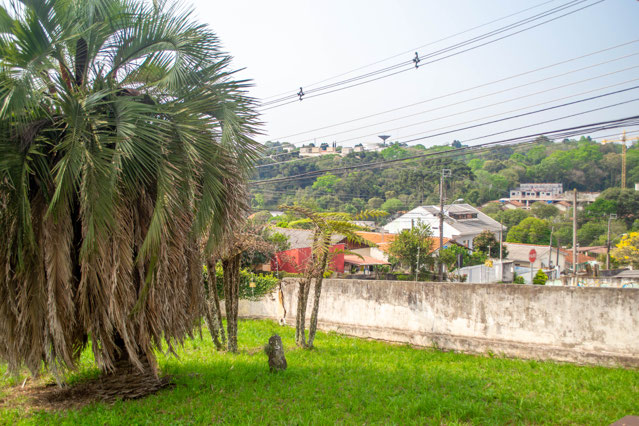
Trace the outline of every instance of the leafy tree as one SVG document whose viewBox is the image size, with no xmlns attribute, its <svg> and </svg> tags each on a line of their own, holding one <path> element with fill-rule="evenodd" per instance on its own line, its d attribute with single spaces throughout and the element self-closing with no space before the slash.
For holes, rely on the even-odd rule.
<svg viewBox="0 0 639 426">
<path fill-rule="evenodd" d="M 405 203 L 400 200 L 396 198 L 391 198 L 387 200 L 382 204 L 381 209 L 390 213 L 395 213 L 401 210 L 407 209 Z"/>
<path fill-rule="evenodd" d="M 519 224 L 509 230 L 506 241 L 516 243 L 543 244 L 548 244 L 550 237 L 550 227 L 548 221 L 532 217 L 528 217 Z"/>
<path fill-rule="evenodd" d="M 605 211 L 605 213 L 616 213 L 620 219 L 624 219 L 629 227 L 633 222 L 639 218 L 639 191 L 635 191 L 630 189 L 610 188 L 602 192 L 594 204 L 601 200 L 601 207 L 608 210 L 612 209 L 612 202 L 615 206 L 615 211 Z M 608 204 L 604 202 L 608 200 Z"/>
<path fill-rule="evenodd" d="M 486 254 L 490 257 L 497 258 L 500 252 L 499 242 L 492 232 L 488 231 L 483 231 L 473 239 L 473 245 L 474 249 L 481 252 Z M 507 247 L 503 245 L 502 250 L 502 255 L 505 259 L 508 255 Z"/>
<path fill-rule="evenodd" d="M 451 145 L 454 148 L 461 148 L 462 146 L 461 142 L 458 140 L 454 140 Z"/>
<path fill-rule="evenodd" d="M 621 265 L 632 265 L 633 268 L 639 268 L 639 232 L 631 232 L 631 233 L 624 235 L 611 254 Z"/>
<path fill-rule="evenodd" d="M 531 211 L 534 216 L 540 219 L 549 219 L 559 214 L 559 209 L 554 205 L 542 202 L 534 202 L 531 207 Z"/>
<path fill-rule="evenodd" d="M 500 222 L 508 232 L 515 226 L 522 222 L 526 218 L 530 217 L 530 213 L 524 210 L 516 209 L 511 210 L 505 210 L 501 212 L 494 214 L 489 214 L 492 218 Z"/>
<path fill-rule="evenodd" d="M 318 177 L 313 184 L 312 187 L 314 189 L 320 190 L 326 193 L 331 193 L 335 191 L 336 186 L 340 183 L 341 179 L 336 176 L 329 173 Z"/>
<path fill-rule="evenodd" d="M 412 229 L 404 230 L 398 234 L 394 241 L 390 244 L 389 251 L 389 261 L 395 265 L 400 265 L 405 268 L 409 268 L 412 275 L 414 275 L 416 271 L 418 256 L 419 255 L 420 273 L 435 264 L 430 252 L 432 242 L 431 237 L 432 233 L 430 228 L 427 224 L 417 223 Z"/>
<path fill-rule="evenodd" d="M 491 216 L 496 215 L 502 212 L 502 210 L 501 203 L 497 202 L 490 202 L 481 209 L 484 214 Z"/>
<path fill-rule="evenodd" d="M 243 214 L 248 201 L 243 185 L 260 145 L 251 139 L 257 124 L 253 100 L 246 97 L 247 82 L 233 80 L 229 56 L 222 52 L 216 35 L 179 8 L 163 6 L 165 2 L 119 1 L 55 1 L 33 0 L 8 10 L 0 5 L 2 36 L 0 43 L 0 202 L 0 314 L 1 331 L 0 357 L 15 374 L 24 364 L 36 375 L 44 367 L 54 372 L 75 368 L 79 357 L 90 341 L 95 361 L 102 371 L 125 375 L 134 368 L 145 378 L 118 389 L 118 396 L 127 397 L 127 388 L 140 387 L 130 394 L 156 390 L 163 383 L 157 378 L 155 353 L 188 337 L 204 311 L 201 304 L 203 252 L 212 250 L 227 226 Z"/>
<path fill-rule="evenodd" d="M 383 205 L 384 201 L 382 198 L 376 197 L 374 197 L 368 200 L 368 207 L 371 209 L 379 209 Z"/>
<path fill-rule="evenodd" d="M 462 263 L 463 267 L 484 264 L 488 257 L 483 253 L 479 251 L 472 252 L 465 247 L 454 244 L 450 244 L 449 246 L 441 250 L 439 254 L 441 260 L 446 267 L 448 271 L 454 271 L 457 267 L 457 259 L 458 255 L 462 254 Z"/>
<path fill-rule="evenodd" d="M 607 223 L 599 222 L 587 222 L 578 229 L 577 234 L 578 240 L 582 246 L 589 246 L 602 235 L 606 235 L 607 231 Z"/>
<path fill-rule="evenodd" d="M 540 268 L 533 278 L 533 284 L 538 285 L 545 285 L 548 279 L 548 277 Z"/>
</svg>

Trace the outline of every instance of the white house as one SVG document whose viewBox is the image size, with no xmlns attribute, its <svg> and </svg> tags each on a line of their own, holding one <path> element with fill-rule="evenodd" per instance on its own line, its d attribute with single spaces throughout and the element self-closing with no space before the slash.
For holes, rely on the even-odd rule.
<svg viewBox="0 0 639 426">
<path fill-rule="evenodd" d="M 473 248 L 473 239 L 482 232 L 487 230 L 493 233 L 498 241 L 500 237 L 500 233 L 506 230 L 501 224 L 468 204 L 453 204 L 444 206 L 444 219 L 443 236 L 471 249 Z M 387 224 L 383 227 L 387 232 L 396 234 L 419 223 L 429 224 L 435 238 L 439 236 L 439 206 L 430 206 L 420 206 L 410 211 Z"/>
</svg>

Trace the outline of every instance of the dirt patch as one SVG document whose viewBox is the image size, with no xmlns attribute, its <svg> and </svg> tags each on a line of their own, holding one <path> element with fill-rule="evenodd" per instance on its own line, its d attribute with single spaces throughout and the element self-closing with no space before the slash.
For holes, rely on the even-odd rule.
<svg viewBox="0 0 639 426">
<path fill-rule="evenodd" d="M 0 400 L 0 408 L 20 408 L 28 412 L 42 410 L 49 411 L 77 409 L 95 402 L 113 403 L 119 400 L 138 399 L 157 392 L 162 389 L 174 386 L 171 382 L 171 377 L 167 376 L 157 379 L 153 376 L 141 374 L 135 371 L 128 371 L 124 373 L 105 375 L 101 377 L 80 382 L 73 385 L 61 387 L 54 383 L 46 383 L 41 380 L 29 380 L 26 384 L 4 389 L 5 394 Z"/>
</svg>

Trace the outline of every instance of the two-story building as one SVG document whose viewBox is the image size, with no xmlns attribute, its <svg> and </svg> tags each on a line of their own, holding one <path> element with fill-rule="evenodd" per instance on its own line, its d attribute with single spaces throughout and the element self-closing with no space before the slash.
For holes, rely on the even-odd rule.
<svg viewBox="0 0 639 426">
<path fill-rule="evenodd" d="M 444 206 L 443 212 L 444 216 L 443 229 L 443 236 L 471 249 L 473 248 L 473 239 L 485 230 L 492 232 L 499 241 L 501 233 L 505 231 L 501 224 L 468 204 L 452 204 Z M 383 227 L 386 232 L 396 234 L 406 229 L 410 229 L 417 224 L 422 223 L 429 225 L 435 238 L 440 235 L 440 210 L 439 206 L 431 205 L 429 206 L 420 206 L 395 219 Z"/>
</svg>

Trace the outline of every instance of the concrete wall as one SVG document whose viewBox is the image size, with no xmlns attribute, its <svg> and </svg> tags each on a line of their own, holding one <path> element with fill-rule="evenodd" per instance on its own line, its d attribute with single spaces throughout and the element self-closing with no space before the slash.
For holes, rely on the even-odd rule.
<svg viewBox="0 0 639 426">
<path fill-rule="evenodd" d="M 319 328 L 355 336 L 414 344 L 420 346 L 436 346 L 443 349 L 474 353 L 492 352 L 520 358 L 545 359 L 591 364 L 635 366 L 639 368 L 639 289 L 560 287 L 496 284 L 428 283 L 394 281 L 342 280 L 324 280 L 319 316 Z M 269 318 L 295 324 L 297 279 L 285 279 L 282 284 L 282 295 L 272 294 L 258 302 L 240 301 L 240 317 Z"/>
</svg>

